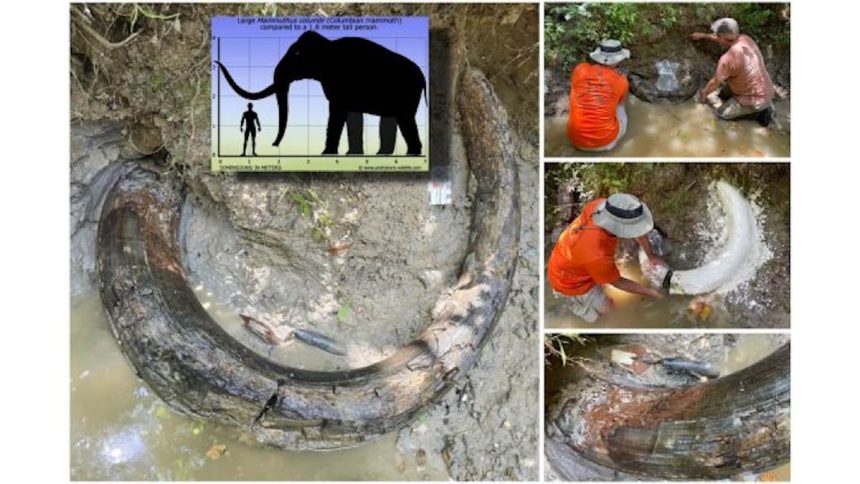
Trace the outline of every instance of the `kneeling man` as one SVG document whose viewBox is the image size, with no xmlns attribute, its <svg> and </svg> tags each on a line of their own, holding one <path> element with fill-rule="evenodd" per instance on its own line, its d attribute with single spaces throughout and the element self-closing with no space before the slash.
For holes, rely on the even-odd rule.
<svg viewBox="0 0 860 484">
<path fill-rule="evenodd" d="M 726 48 L 726 52 L 719 59 L 715 73 L 700 93 L 699 98 L 700 102 L 709 102 L 714 109 L 717 116 L 724 119 L 754 118 L 763 126 L 769 125 L 773 117 L 772 101 L 774 94 L 774 87 L 759 47 L 751 37 L 739 33 L 738 23 L 732 18 L 722 18 L 711 24 L 712 33 L 694 33 L 689 37 L 694 40 L 708 39 Z"/>
</svg>

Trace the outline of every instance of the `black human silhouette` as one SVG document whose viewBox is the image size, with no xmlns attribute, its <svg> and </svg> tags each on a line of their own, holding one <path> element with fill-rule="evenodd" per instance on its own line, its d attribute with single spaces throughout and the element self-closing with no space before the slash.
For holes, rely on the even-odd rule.
<svg viewBox="0 0 860 484">
<path fill-rule="evenodd" d="M 256 134 L 258 130 L 262 131 L 258 115 L 253 110 L 253 103 L 248 103 L 248 110 L 243 113 L 240 125 L 240 131 L 242 131 L 244 126 L 244 140 L 242 156 L 246 156 L 246 150 L 249 137 L 250 136 L 252 144 L 252 155 L 257 157 L 256 150 Z"/>
<path fill-rule="evenodd" d="M 351 113 L 367 113 L 380 116 L 380 154 L 392 154 L 398 125 L 407 146 L 407 155 L 420 155 L 422 150 L 415 117 L 423 92 L 426 100 L 426 80 L 419 67 L 409 59 L 367 39 L 352 37 L 329 40 L 316 32 L 307 31 L 290 48 L 275 68 L 273 84 L 260 91 L 251 93 L 238 86 L 223 64 L 217 62 L 227 81 L 235 92 L 246 99 L 255 100 L 275 95 L 279 109 L 279 127 L 273 146 L 279 146 L 285 132 L 288 118 L 288 96 L 290 83 L 297 80 L 314 79 L 320 83 L 329 104 L 329 113 L 324 154 L 336 154 L 344 124 L 348 124 L 349 154 L 362 154 L 364 149 L 360 142 L 361 120 Z"/>
</svg>

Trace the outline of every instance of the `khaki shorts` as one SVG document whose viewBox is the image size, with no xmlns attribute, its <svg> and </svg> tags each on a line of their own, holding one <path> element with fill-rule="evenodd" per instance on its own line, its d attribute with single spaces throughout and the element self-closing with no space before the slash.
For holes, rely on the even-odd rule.
<svg viewBox="0 0 860 484">
<path fill-rule="evenodd" d="M 586 293 L 574 296 L 570 296 L 562 294 L 553 290 L 553 294 L 556 299 L 564 300 L 567 304 L 564 306 L 588 323 L 594 323 L 598 318 L 610 305 L 610 301 L 602 286 L 596 285 Z"/>
</svg>

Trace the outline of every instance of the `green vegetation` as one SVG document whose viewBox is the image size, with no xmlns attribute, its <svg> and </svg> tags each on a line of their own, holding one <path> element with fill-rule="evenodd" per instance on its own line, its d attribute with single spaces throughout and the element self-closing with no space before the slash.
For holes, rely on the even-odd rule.
<svg viewBox="0 0 860 484">
<path fill-rule="evenodd" d="M 613 193 L 631 191 L 633 187 L 644 185 L 659 167 L 659 164 L 651 163 L 639 163 L 629 166 L 625 163 L 594 163 L 583 167 L 580 171 L 580 178 L 584 186 L 588 187 L 598 196 L 607 196 Z"/>
<path fill-rule="evenodd" d="M 324 205 L 322 201 L 313 189 L 308 189 L 304 191 L 299 191 L 289 192 L 290 196 L 297 208 L 300 215 L 305 218 L 313 219 L 313 223 L 311 234 L 314 240 L 321 242 L 328 240 L 331 230 L 335 226 L 335 222 Z M 277 201 L 280 202 L 289 191 L 285 189 Z"/>
<path fill-rule="evenodd" d="M 548 164 L 545 173 L 545 226 L 547 230 L 553 230 L 564 222 L 558 202 L 558 190 L 562 184 L 574 182 L 580 194 L 579 203 L 572 207 L 574 216 L 581 212 L 583 205 L 594 199 L 619 192 L 631 193 L 644 201 L 655 215 L 657 224 L 669 233 L 682 233 L 699 220 L 701 210 L 705 208 L 709 183 L 718 180 L 728 181 L 774 216 L 788 218 L 790 198 L 789 189 L 790 165 L 785 163 L 664 163 L 568 163 Z"/>
<path fill-rule="evenodd" d="M 347 301 L 343 306 L 341 306 L 338 310 L 336 314 L 336 319 L 339 324 L 343 324 L 348 318 L 351 311 L 351 301 Z"/>
<path fill-rule="evenodd" d="M 298 191 L 290 193 L 291 197 L 296 204 L 299 212 L 303 217 L 311 217 L 313 212 L 313 208 L 320 200 L 314 191 L 309 189 L 305 192 Z M 287 192 L 285 189 L 278 201 L 280 201 Z"/>
<path fill-rule="evenodd" d="M 785 52 L 789 49 L 790 29 L 790 8 L 788 4 L 728 3 L 679 4 L 659 3 L 571 3 L 567 4 L 547 4 L 545 8 L 545 60 L 547 66 L 565 70 L 586 59 L 588 54 L 602 39 L 616 38 L 629 47 L 646 47 L 666 39 L 684 37 L 695 31 L 707 32 L 711 22 L 722 17 L 731 17 L 737 20 L 743 32 L 752 36 L 761 45 L 772 45 L 775 50 Z"/>
<path fill-rule="evenodd" d="M 561 208 L 557 206 L 558 189 L 562 184 L 575 179 L 583 191 L 589 192 L 588 200 L 600 197 L 604 197 L 616 192 L 638 192 L 660 169 L 659 164 L 651 163 L 562 163 L 547 167 L 545 181 L 545 227 L 551 228 L 556 226 L 563 221 L 558 219 Z M 573 207 L 576 213 L 582 207 Z"/>
<path fill-rule="evenodd" d="M 576 172 L 577 164 L 571 163 L 546 164 L 544 191 L 545 202 L 544 219 L 544 226 L 548 231 L 555 227 L 562 222 L 559 218 L 560 208 L 558 205 L 557 196 L 558 190 L 561 184 L 576 178 Z M 576 211 L 580 207 L 574 207 Z"/>
<path fill-rule="evenodd" d="M 590 338 L 573 331 L 560 333 L 548 334 L 544 338 L 545 356 L 545 365 L 552 365 L 552 359 L 555 358 L 561 361 L 562 366 L 566 366 L 570 361 L 574 360 L 572 346 L 585 346 L 590 340 Z"/>
<path fill-rule="evenodd" d="M 129 17 L 130 30 L 134 31 L 136 24 L 141 17 L 156 20 L 173 20 L 179 18 L 180 14 L 179 13 L 167 14 L 157 12 L 154 10 L 155 6 L 151 7 L 140 4 L 132 4 L 132 10 L 130 14 L 120 14 Z M 160 8 L 165 9 L 162 4 Z"/>
</svg>

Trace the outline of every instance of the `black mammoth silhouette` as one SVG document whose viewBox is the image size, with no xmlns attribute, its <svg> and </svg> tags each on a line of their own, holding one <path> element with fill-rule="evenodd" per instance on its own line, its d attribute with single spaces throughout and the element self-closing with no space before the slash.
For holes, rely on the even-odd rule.
<svg viewBox="0 0 860 484">
<path fill-rule="evenodd" d="M 407 155 L 421 155 L 422 149 L 415 118 L 423 92 L 426 96 L 426 81 L 421 69 L 411 60 L 367 39 L 352 37 L 329 40 L 317 32 L 309 31 L 302 34 L 291 46 L 275 68 L 273 84 L 258 92 L 250 92 L 238 86 L 224 65 L 216 61 L 230 86 L 239 95 L 252 101 L 275 95 L 279 109 L 278 132 L 273 144 L 278 147 L 285 133 L 288 116 L 288 96 L 290 84 L 296 80 L 313 79 L 320 83 L 329 104 L 329 113 L 324 154 L 336 154 L 343 128 L 348 121 L 349 154 L 362 154 L 364 149 L 361 145 L 362 113 L 380 116 L 380 154 L 392 154 L 398 125 L 407 146 Z"/>
</svg>

